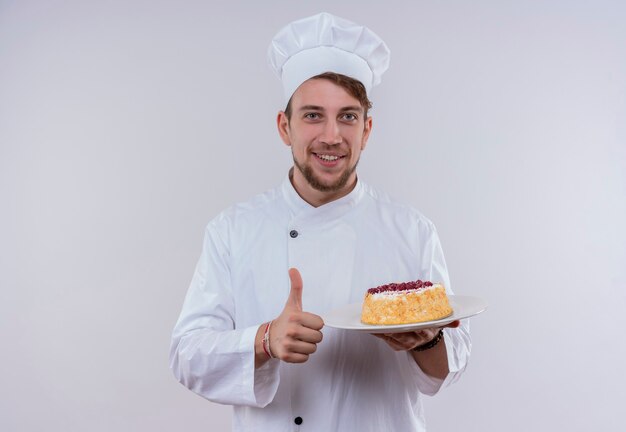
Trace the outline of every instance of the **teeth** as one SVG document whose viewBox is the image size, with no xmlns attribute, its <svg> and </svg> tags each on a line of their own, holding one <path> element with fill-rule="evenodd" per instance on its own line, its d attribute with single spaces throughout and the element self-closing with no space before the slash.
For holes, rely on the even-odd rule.
<svg viewBox="0 0 626 432">
<path fill-rule="evenodd" d="M 338 156 L 326 155 L 316 155 L 321 159 L 322 159 L 326 161 L 334 161 L 340 158 Z"/>
</svg>

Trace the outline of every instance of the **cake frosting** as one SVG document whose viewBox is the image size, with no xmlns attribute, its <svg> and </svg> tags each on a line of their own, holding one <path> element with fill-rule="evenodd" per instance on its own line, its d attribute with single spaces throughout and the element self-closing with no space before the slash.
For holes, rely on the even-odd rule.
<svg viewBox="0 0 626 432">
<path fill-rule="evenodd" d="M 405 324 L 422 322 L 440 319 L 450 315 L 452 311 L 444 286 L 439 283 L 418 280 L 413 282 L 393 283 L 368 289 L 362 307 L 361 321 L 366 324 L 383 325 Z"/>
</svg>

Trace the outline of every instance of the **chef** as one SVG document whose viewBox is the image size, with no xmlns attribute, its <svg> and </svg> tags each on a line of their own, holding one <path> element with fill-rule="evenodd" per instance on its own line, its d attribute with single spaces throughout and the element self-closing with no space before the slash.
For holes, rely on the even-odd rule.
<svg viewBox="0 0 626 432">
<path fill-rule="evenodd" d="M 291 151 L 294 163 L 281 185 L 224 211 L 207 224 L 202 252 L 172 336 L 170 363 L 174 375 L 184 386 L 211 401 L 234 406 L 233 427 L 235 431 L 425 431 L 422 398 L 456 381 L 467 365 L 470 349 L 469 325 L 465 320 L 440 328 L 379 336 L 324 326 L 323 314 L 343 305 L 362 302 L 366 289 L 388 283 L 420 279 L 441 282 L 449 289 L 450 283 L 441 245 L 434 225 L 418 211 L 394 201 L 357 178 L 356 167 L 373 128 L 368 94 L 389 66 L 389 50 L 383 41 L 369 29 L 326 13 L 291 22 L 274 37 L 269 49 L 270 62 L 282 82 L 287 107 L 277 115 L 278 134 Z"/>
</svg>

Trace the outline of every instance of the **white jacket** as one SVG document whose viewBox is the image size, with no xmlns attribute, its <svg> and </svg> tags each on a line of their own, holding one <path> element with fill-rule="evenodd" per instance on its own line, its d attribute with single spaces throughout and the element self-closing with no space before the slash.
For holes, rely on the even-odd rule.
<svg viewBox="0 0 626 432">
<path fill-rule="evenodd" d="M 218 403 L 234 405 L 234 431 L 425 431 L 421 394 L 433 395 L 442 387 L 455 381 L 466 367 L 470 351 L 469 323 L 465 319 L 459 328 L 444 330 L 450 373 L 443 381 L 424 374 L 409 353 L 393 351 L 385 342 L 368 334 L 328 328 L 323 328 L 324 339 L 305 364 L 290 364 L 272 359 L 256 371 L 254 367 L 254 340 L 259 325 L 277 317 L 282 311 L 290 289 L 288 268 L 298 267 L 303 279 L 303 310 L 320 315 L 349 303 L 362 302 L 366 289 L 387 283 L 420 279 L 441 282 L 449 289 L 450 283 L 439 239 L 432 223 L 412 208 L 397 203 L 359 181 L 353 191 L 341 199 L 316 208 L 301 200 L 287 177 L 281 186 L 223 212 L 208 224 L 201 255 L 172 338 L 170 361 L 172 372 L 182 384 L 207 399 Z"/>
</svg>

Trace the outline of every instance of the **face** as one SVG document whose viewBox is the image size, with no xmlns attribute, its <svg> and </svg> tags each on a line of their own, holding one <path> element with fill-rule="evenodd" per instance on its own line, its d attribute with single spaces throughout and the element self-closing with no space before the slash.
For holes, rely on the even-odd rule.
<svg viewBox="0 0 626 432">
<path fill-rule="evenodd" d="M 364 111 L 358 100 L 341 87 L 325 79 L 312 79 L 305 82 L 296 90 L 291 100 L 292 113 L 290 121 L 282 111 L 278 116 L 278 128 L 282 139 L 292 150 L 295 167 L 292 180 L 297 191 L 305 200 L 313 205 L 321 205 L 344 196 L 352 190 L 356 181 L 356 168 L 361 152 L 365 147 L 371 128 L 372 122 L 371 118 L 364 119 Z"/>
</svg>

